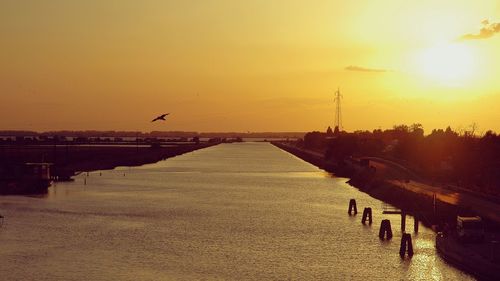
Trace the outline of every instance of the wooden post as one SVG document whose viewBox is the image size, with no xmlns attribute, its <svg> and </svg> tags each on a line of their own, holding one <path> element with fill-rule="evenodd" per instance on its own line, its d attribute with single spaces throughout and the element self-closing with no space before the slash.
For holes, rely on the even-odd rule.
<svg viewBox="0 0 500 281">
<path fill-rule="evenodd" d="M 379 237 L 382 241 L 386 237 L 387 240 L 390 240 L 392 237 L 393 236 L 391 227 L 390 220 L 386 219 L 385 219 L 381 221 L 381 224 L 379 232 Z"/>
<path fill-rule="evenodd" d="M 433 195 L 433 213 L 435 217 L 436 215 L 436 199 L 437 197 L 435 192 Z"/>
<path fill-rule="evenodd" d="M 412 234 L 404 233 L 401 239 L 400 250 L 400 255 L 403 259 L 407 251 L 409 257 L 412 257 L 414 253 L 413 250 L 411 235 Z"/>
<path fill-rule="evenodd" d="M 357 210 L 356 201 L 355 199 L 350 199 L 348 211 L 349 216 L 350 214 L 351 216 L 353 211 L 355 216 L 357 214 Z"/>
<path fill-rule="evenodd" d="M 405 232 L 406 220 L 406 213 L 403 211 L 401 211 L 401 231 L 404 232 Z"/>
<path fill-rule="evenodd" d="M 416 215 L 414 217 L 414 233 L 418 233 L 419 223 L 419 221 Z"/>
<path fill-rule="evenodd" d="M 370 208 L 364 208 L 362 220 L 362 223 L 365 224 L 367 219 L 368 219 L 370 225 L 371 223 L 372 225 L 372 209 Z"/>
</svg>

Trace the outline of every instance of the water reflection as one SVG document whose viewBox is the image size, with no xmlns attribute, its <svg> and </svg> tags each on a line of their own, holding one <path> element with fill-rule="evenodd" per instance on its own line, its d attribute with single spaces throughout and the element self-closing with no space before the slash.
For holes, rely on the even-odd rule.
<svg viewBox="0 0 500 281">
<path fill-rule="evenodd" d="M 414 237 L 415 254 L 412 259 L 400 259 L 399 244 L 401 237 L 399 216 L 382 215 L 383 207 L 381 202 L 348 186 L 343 178 L 333 178 L 320 170 L 265 143 L 245 143 L 215 146 L 157 163 L 135 168 L 124 167 L 109 171 L 79 175 L 74 182 L 57 183 L 44 198 L 9 196 L 0 198 L 0 210 L 9 222 L 0 231 L 0 259 L 0 271 L 6 280 L 186 280 L 213 279 L 248 280 L 290 279 L 313 280 L 472 280 L 469 276 L 451 267 L 436 256 L 433 246 L 434 234 L 427 228 L 421 226 L 419 235 Z M 347 211 L 349 198 L 356 198 L 359 210 L 370 206 L 373 211 L 373 224 L 361 225 L 361 214 L 349 216 Z M 378 232 L 381 219 L 390 218 L 394 236 L 391 241 L 379 241 Z"/>
</svg>

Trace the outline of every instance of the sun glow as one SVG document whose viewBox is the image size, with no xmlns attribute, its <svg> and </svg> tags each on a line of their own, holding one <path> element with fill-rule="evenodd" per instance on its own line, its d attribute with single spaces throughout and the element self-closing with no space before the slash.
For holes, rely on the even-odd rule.
<svg viewBox="0 0 500 281">
<path fill-rule="evenodd" d="M 451 43 L 449 44 L 442 44 L 429 48 L 425 49 L 418 54 L 416 58 L 417 71 L 425 77 L 439 83 L 454 86 L 462 86 L 472 81 L 478 74 L 478 58 L 474 49 L 467 45 L 462 43 Z"/>
</svg>

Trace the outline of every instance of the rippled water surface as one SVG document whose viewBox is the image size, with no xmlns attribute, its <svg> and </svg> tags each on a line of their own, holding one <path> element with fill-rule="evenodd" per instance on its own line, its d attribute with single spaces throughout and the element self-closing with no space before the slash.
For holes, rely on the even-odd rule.
<svg viewBox="0 0 500 281">
<path fill-rule="evenodd" d="M 79 175 L 72 183 L 58 183 L 50 188 L 50 194 L 43 198 L 12 196 L 0 197 L 0 213 L 6 218 L 0 230 L 0 280 L 195 280 L 199 279 L 258 280 L 472 280 L 470 276 L 446 264 L 435 252 L 433 232 L 421 226 L 418 235 L 413 234 L 415 253 L 412 259 L 401 259 L 398 252 L 401 235 L 398 216 L 382 214 L 382 202 L 360 192 L 346 184 L 344 178 L 336 178 L 297 158 L 266 143 L 240 143 L 218 145 L 153 164 L 131 168 L 125 167 Z M 373 207 L 374 221 L 370 227 L 360 224 L 361 214 L 349 218 L 347 211 L 349 198 L 357 198 L 358 208 Z M 391 218 L 394 236 L 391 242 L 381 242 L 377 235 L 382 218 Z M 412 232 L 413 222 L 408 220 L 407 229 Z"/>
</svg>

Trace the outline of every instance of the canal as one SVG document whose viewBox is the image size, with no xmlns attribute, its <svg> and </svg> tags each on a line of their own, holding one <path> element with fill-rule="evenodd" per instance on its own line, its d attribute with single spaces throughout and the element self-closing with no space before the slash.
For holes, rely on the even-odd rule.
<svg viewBox="0 0 500 281">
<path fill-rule="evenodd" d="M 415 253 L 412 259 L 400 259 L 399 246 L 401 237 L 399 216 L 382 214 L 383 203 L 348 185 L 345 178 L 337 178 L 267 143 L 254 143 L 250 142 L 218 145 L 152 164 L 136 167 L 120 167 L 113 170 L 97 171 L 77 176 L 74 182 L 54 184 L 45 197 L 0 196 L 0 212 L 5 218 L 0 231 L 0 275 L 2 280 L 196 280 L 200 279 L 257 280 L 474 280 L 472 277 L 449 265 L 438 256 L 434 247 L 434 234 L 430 229 L 420 226 L 418 235 L 413 233 L 413 220 L 409 216 L 406 230 L 412 234 Z M 356 198 L 359 212 L 365 207 L 372 207 L 374 220 L 371 226 L 361 224 L 361 213 L 351 217 L 346 214 L 350 198 Z M 381 219 L 391 219 L 394 236 L 391 241 L 379 241 L 378 234 Z"/>
</svg>

